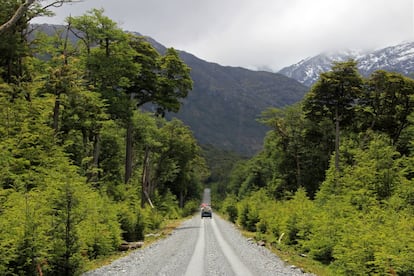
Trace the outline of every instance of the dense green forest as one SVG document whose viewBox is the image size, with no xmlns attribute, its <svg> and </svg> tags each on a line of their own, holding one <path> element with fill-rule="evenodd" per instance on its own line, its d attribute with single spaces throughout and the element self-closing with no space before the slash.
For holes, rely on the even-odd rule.
<svg viewBox="0 0 414 276">
<path fill-rule="evenodd" d="M 257 238 L 265 240 L 269 245 L 282 250 L 293 250 L 303 256 L 327 265 L 332 275 L 414 275 L 414 159 L 413 155 L 414 145 L 414 80 L 392 72 L 376 71 L 366 78 L 361 77 L 357 70 L 357 64 L 351 60 L 346 62 L 334 63 L 331 71 L 321 74 L 319 79 L 300 103 L 281 109 L 272 108 L 263 112 L 260 120 L 272 128 L 264 142 L 264 149 L 250 160 L 244 160 L 233 166 L 232 173 L 214 184 L 215 190 L 225 191 L 227 195 L 221 207 L 231 220 L 239 224 L 245 229 L 256 233 Z"/>
<path fill-rule="evenodd" d="M 42 1 L 12 1 L 0 2 L 0 275 L 69 275 L 79 275 L 88 261 L 114 253 L 123 241 L 143 240 L 145 234 L 159 228 L 165 219 L 191 214 L 198 203 L 204 179 L 212 185 L 213 205 L 220 208 L 229 218 L 272 246 L 282 250 L 292 250 L 328 266 L 334 275 L 414 275 L 414 269 L 414 141 L 414 81 L 399 74 L 379 70 L 365 78 L 361 77 L 353 60 L 333 64 L 332 70 L 323 74 L 302 101 L 290 107 L 265 109 L 259 121 L 271 129 L 264 141 L 263 150 L 251 159 L 242 159 L 235 154 L 199 147 L 189 128 L 177 119 L 169 121 L 164 119 L 165 112 L 176 112 L 193 85 L 188 67 L 171 47 L 162 55 L 141 37 L 126 33 L 101 10 L 93 10 L 82 16 L 68 18 L 64 29 L 57 30 L 55 35 L 49 37 L 30 28 L 30 20 L 37 16 L 50 14 L 48 6 L 41 6 Z M 154 108 L 153 112 L 143 112 L 141 107 L 149 102 Z M 69 38 L 70 33 L 79 39 L 75 45 Z M 59 5 L 70 0 L 53 2 Z M 211 176 L 207 165 L 213 169 Z"/>
<path fill-rule="evenodd" d="M 68 18 L 65 29 L 57 30 L 53 36 L 47 36 L 30 28 L 30 19 L 37 16 L 49 14 L 48 7 L 42 7 L 40 1 L 1 1 L 0 7 L 0 156 L 0 275 L 77 275 L 81 273 L 86 262 L 117 251 L 121 242 L 143 240 L 145 234 L 158 229 L 165 220 L 191 214 L 198 206 L 203 180 L 208 174 L 202 152 L 188 127 L 176 119 L 168 121 L 163 118 L 164 112 L 177 112 L 181 101 L 193 87 L 189 69 L 179 57 L 176 51 L 170 47 L 162 56 L 145 39 L 124 32 L 100 10 L 92 10 L 83 16 Z M 140 106 L 150 102 L 155 108 L 154 112 L 142 112 Z M 75 45 L 68 39 L 69 33 L 76 35 L 80 41 Z M 55 1 L 56 5 L 71 1 Z"/>
</svg>

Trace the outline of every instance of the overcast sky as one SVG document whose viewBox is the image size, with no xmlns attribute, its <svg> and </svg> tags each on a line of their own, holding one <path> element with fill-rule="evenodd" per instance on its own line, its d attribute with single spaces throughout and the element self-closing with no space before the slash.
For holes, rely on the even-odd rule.
<svg viewBox="0 0 414 276">
<path fill-rule="evenodd" d="M 305 58 L 326 51 L 341 49 L 376 49 L 397 44 L 404 41 L 414 41 L 413 0 L 84 0 L 83 2 L 64 6 L 55 10 L 57 15 L 52 18 L 38 18 L 36 22 L 61 24 L 68 15 L 78 16 L 93 8 L 103 8 L 106 15 L 119 24 L 121 28 L 130 31 L 135 31 L 153 38 L 165 46 L 187 51 L 205 60 L 223 65 L 239 66 L 251 69 L 270 69 L 276 71 L 286 66 L 296 63 Z"/>
</svg>

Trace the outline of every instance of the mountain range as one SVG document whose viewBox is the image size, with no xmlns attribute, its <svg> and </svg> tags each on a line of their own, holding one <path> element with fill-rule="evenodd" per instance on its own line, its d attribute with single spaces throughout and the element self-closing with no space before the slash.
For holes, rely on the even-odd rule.
<svg viewBox="0 0 414 276">
<path fill-rule="evenodd" d="M 247 156 L 257 153 L 261 149 L 265 135 L 269 129 L 256 121 L 263 110 L 272 107 L 281 107 L 295 103 L 302 99 L 308 88 L 297 81 L 281 74 L 263 71 L 254 71 L 238 67 L 223 66 L 203 60 L 187 52 L 179 51 L 180 57 L 191 69 L 191 76 L 194 82 L 193 89 L 182 102 L 182 106 L 179 112 L 175 114 L 166 114 L 169 118 L 176 117 L 191 127 L 195 137 L 201 145 L 211 145 L 218 148 L 235 152 Z M 161 53 L 166 50 L 164 46 L 147 36 L 147 40 Z"/>
<path fill-rule="evenodd" d="M 295 103 L 301 100 L 310 87 L 318 78 L 320 73 L 330 70 L 333 61 L 343 61 L 352 58 L 358 62 L 360 72 L 365 76 L 378 69 L 399 72 L 409 76 L 414 70 L 414 42 L 409 42 L 369 52 L 353 51 L 345 51 L 325 53 L 303 60 L 296 64 L 284 68 L 278 73 L 263 71 L 254 71 L 238 67 L 223 66 L 203 60 L 185 51 L 179 51 L 180 57 L 191 69 L 191 76 L 194 82 L 193 88 L 186 98 L 182 100 L 182 106 L 178 113 L 167 113 L 167 118 L 177 117 L 190 127 L 199 143 L 203 145 L 209 145 L 222 150 L 232 151 L 245 156 L 250 156 L 256 153 L 261 149 L 265 135 L 269 129 L 256 121 L 262 111 L 270 107 L 281 107 Z M 45 24 L 39 26 L 45 33 L 52 34 L 64 26 L 49 25 Z M 145 37 L 162 55 L 167 48 L 150 37 Z M 69 37 L 75 41 L 76 37 Z"/>
<path fill-rule="evenodd" d="M 334 61 L 343 61 L 353 59 L 358 62 L 358 69 L 363 76 L 368 76 L 373 72 L 380 69 L 400 73 L 408 76 L 412 76 L 414 69 L 414 42 L 405 42 L 400 44 L 384 48 L 371 51 L 345 50 L 346 51 L 328 52 L 311 57 L 305 59 L 297 63 L 282 69 L 278 72 L 284 75 L 297 80 L 307 86 L 311 86 L 319 77 L 319 73 L 329 71 Z"/>
<path fill-rule="evenodd" d="M 167 118 L 177 117 L 190 127 L 199 144 L 212 146 L 218 149 L 235 152 L 245 156 L 251 156 L 261 149 L 265 135 L 269 129 L 257 121 L 262 111 L 271 107 L 280 107 L 298 102 L 302 99 L 308 88 L 299 82 L 282 74 L 263 71 L 254 71 L 238 67 L 230 67 L 208 62 L 184 51 L 178 51 L 181 58 L 191 69 L 191 77 L 194 83 L 193 88 L 186 98 L 182 100 L 182 105 L 178 113 L 165 114 Z M 37 29 L 51 35 L 64 28 L 64 26 L 43 24 L 34 26 Z M 144 36 L 162 55 L 167 48 L 150 37 Z M 76 44 L 77 38 L 69 33 L 69 39 Z M 134 32 L 137 36 L 141 34 Z"/>
</svg>

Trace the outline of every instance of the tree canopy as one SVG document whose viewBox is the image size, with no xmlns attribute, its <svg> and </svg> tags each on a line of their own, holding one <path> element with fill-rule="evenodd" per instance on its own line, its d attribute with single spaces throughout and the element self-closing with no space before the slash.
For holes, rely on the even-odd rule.
<svg viewBox="0 0 414 276">
<path fill-rule="evenodd" d="M 228 184 L 221 183 L 225 188 L 216 188 L 227 192 L 227 196 L 221 205 L 222 211 L 245 229 L 256 233 L 256 238 L 267 241 L 279 250 L 294 251 L 303 256 L 324 265 L 320 273 L 330 275 L 365 275 L 378 274 L 409 275 L 414 273 L 412 262 L 414 245 L 411 230 L 414 225 L 413 206 L 413 110 L 414 80 L 400 74 L 379 70 L 365 78 L 360 76 L 356 69 L 356 64 L 353 60 L 334 64 L 331 71 L 322 74 L 301 103 L 280 109 L 271 108 L 263 112 L 260 121 L 269 126 L 271 130 L 264 141 L 264 150 L 249 160 L 244 161 L 235 166 L 229 178 Z"/>
<path fill-rule="evenodd" d="M 116 252 L 121 243 L 144 239 L 147 232 L 156 230 L 169 218 L 177 218 L 192 213 L 200 196 L 203 180 L 208 174 L 199 146 L 188 127 L 178 120 L 167 121 L 159 114 L 165 111 L 178 111 L 182 100 L 193 87 L 188 68 L 174 49 L 169 49 L 165 55 L 160 54 L 143 38 L 124 32 L 101 10 L 92 10 L 82 16 L 67 18 L 67 24 L 50 36 L 41 33 L 28 37 L 27 29 L 30 18 L 41 12 L 47 13 L 50 6 L 72 1 L 56 1 L 44 6 L 42 1 L 3 1 L 0 5 L 0 25 L 5 28 L 0 34 L 0 165 L 0 254 L 0 275 L 80 275 L 87 262 Z M 156 112 L 144 112 L 139 107 L 150 102 L 160 109 Z M 79 43 L 75 44 L 68 38 L 72 34 L 78 37 Z M 151 203 L 151 207 L 141 203 Z"/>
</svg>

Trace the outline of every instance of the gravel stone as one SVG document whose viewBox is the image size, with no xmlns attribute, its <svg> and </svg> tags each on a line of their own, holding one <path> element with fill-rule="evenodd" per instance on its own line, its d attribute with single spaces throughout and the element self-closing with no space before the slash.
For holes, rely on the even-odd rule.
<svg viewBox="0 0 414 276">
<path fill-rule="evenodd" d="M 236 276 L 231 267 L 226 256 L 225 256 L 212 228 L 212 219 L 208 218 L 201 219 L 198 215 L 182 223 L 171 235 L 145 248 L 132 251 L 131 253 L 107 265 L 96 270 L 84 273 L 83 276 L 128 275 L 128 276 L 137 275 L 180 276 L 185 274 L 195 248 L 200 231 L 200 227 L 204 227 L 205 238 L 204 257 L 204 271 L 203 276 Z M 297 276 L 310 275 L 312 274 L 303 273 L 301 269 L 290 265 L 281 260 L 264 246 L 260 246 L 242 236 L 235 226 L 214 214 L 214 219 L 224 240 L 229 244 L 237 257 L 250 271 L 254 275 L 261 276 L 290 275 Z"/>
</svg>

